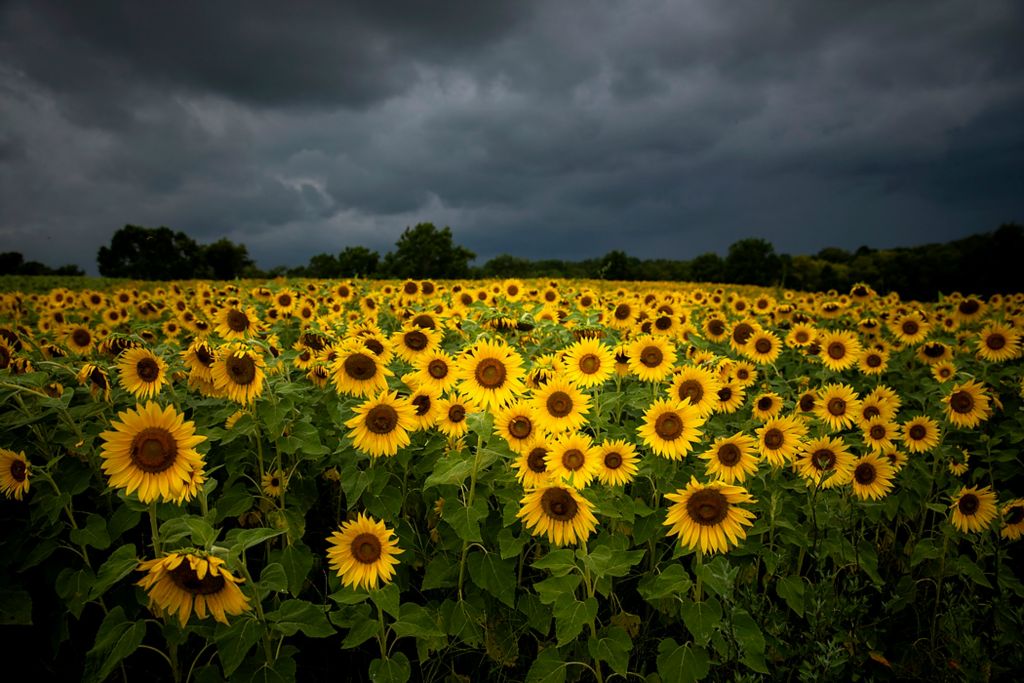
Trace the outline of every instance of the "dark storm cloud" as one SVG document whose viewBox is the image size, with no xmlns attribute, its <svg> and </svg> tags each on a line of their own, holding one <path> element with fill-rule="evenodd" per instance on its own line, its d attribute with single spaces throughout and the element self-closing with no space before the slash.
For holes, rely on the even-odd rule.
<svg viewBox="0 0 1024 683">
<path fill-rule="evenodd" d="M 360 243 L 386 252 L 404 227 L 422 220 L 452 226 L 457 239 L 485 259 L 503 252 L 532 257 L 590 257 L 619 247 L 639 256 L 688 258 L 752 235 L 769 237 L 780 250 L 802 253 L 828 246 L 889 246 L 949 239 L 1024 218 L 1020 121 L 1024 116 L 1024 59 L 1015 30 L 1024 18 L 1017 2 L 792 2 L 336 3 L 51 3 L 22 1 L 0 7 L 0 250 L 14 249 L 49 263 L 76 262 L 93 270 L 93 253 L 122 224 L 169 225 L 206 242 L 224 236 L 246 243 L 261 265 L 305 262 L 311 254 Z"/>
</svg>

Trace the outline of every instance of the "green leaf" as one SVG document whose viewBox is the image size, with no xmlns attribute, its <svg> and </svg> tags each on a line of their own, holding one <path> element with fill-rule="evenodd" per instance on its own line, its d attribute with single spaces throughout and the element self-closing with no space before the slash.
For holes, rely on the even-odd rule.
<svg viewBox="0 0 1024 683">
<path fill-rule="evenodd" d="M 764 660 L 765 640 L 762 631 L 750 614 L 746 610 L 739 608 L 734 608 L 732 613 L 733 633 L 743 653 L 742 661 L 753 670 L 759 673 L 768 674 L 768 670 Z"/>
<path fill-rule="evenodd" d="M 540 559 L 532 563 L 533 568 L 549 570 L 555 576 L 563 576 L 576 569 L 575 557 L 572 550 L 564 549 L 552 551 Z"/>
<path fill-rule="evenodd" d="M 941 548 L 931 541 L 923 538 L 915 544 L 911 555 L 910 566 L 914 567 L 926 560 L 938 558 L 941 554 Z"/>
<path fill-rule="evenodd" d="M 342 649 L 352 649 L 357 647 L 371 638 L 375 637 L 378 633 L 379 625 L 376 620 L 370 618 L 360 621 L 358 621 L 351 627 L 342 643 Z"/>
<path fill-rule="evenodd" d="M 776 592 L 796 614 L 802 617 L 804 613 L 805 599 L 805 585 L 803 579 L 798 576 L 789 576 L 779 579 L 776 583 Z"/>
<path fill-rule="evenodd" d="M 314 559 L 311 550 L 305 545 L 295 543 L 287 546 L 282 550 L 275 550 L 270 555 L 272 561 L 278 562 L 283 566 L 287 579 L 287 588 L 291 595 L 297 597 L 303 588 L 306 579 L 313 566 Z"/>
<path fill-rule="evenodd" d="M 525 535 L 518 537 L 514 536 L 510 529 L 504 528 L 499 533 L 497 538 L 499 545 L 500 555 L 502 559 L 509 559 L 520 556 L 523 549 L 530 541 L 530 535 Z"/>
<path fill-rule="evenodd" d="M 103 516 L 96 514 L 89 514 L 86 520 L 86 524 L 82 527 L 74 529 L 70 532 L 70 537 L 73 542 L 79 545 L 95 547 L 102 550 L 107 548 L 111 545 L 111 540 L 107 530 L 107 525 L 106 520 Z"/>
<path fill-rule="evenodd" d="M 283 534 L 286 530 L 261 527 L 261 528 L 248 529 L 241 531 L 236 534 L 229 534 L 228 541 L 230 548 L 233 553 L 240 553 L 251 547 L 255 546 L 268 540 Z"/>
<path fill-rule="evenodd" d="M 377 607 L 397 619 L 400 615 L 400 591 L 397 585 L 390 583 L 378 589 L 369 592 L 370 598 Z"/>
<path fill-rule="evenodd" d="M 580 634 L 585 626 L 591 623 L 596 617 L 598 609 L 598 604 L 596 599 L 592 597 L 583 601 L 577 600 L 563 600 L 556 602 L 554 611 L 556 631 L 556 635 L 559 646 L 563 645 L 576 639 Z"/>
<path fill-rule="evenodd" d="M 374 683 L 406 683 L 412 674 L 408 658 L 402 652 L 396 652 L 386 659 L 375 659 L 370 663 L 369 670 L 370 680 Z"/>
<path fill-rule="evenodd" d="M 515 607 L 515 572 L 513 563 L 501 560 L 495 553 L 472 552 L 467 559 L 470 576 L 475 584 L 489 593 L 509 607 Z"/>
<path fill-rule="evenodd" d="M 287 590 L 288 586 L 288 580 L 283 566 L 279 563 L 274 562 L 265 566 L 260 575 L 259 583 L 262 589 L 266 591 L 283 592 Z"/>
<path fill-rule="evenodd" d="M 32 602 L 31 595 L 26 591 L 20 588 L 12 586 L 1 586 L 0 591 L 0 626 L 27 626 L 32 625 Z"/>
<path fill-rule="evenodd" d="M 107 521 L 107 530 L 109 535 L 112 540 L 119 538 L 125 532 L 136 527 L 139 523 L 142 514 L 126 505 L 119 505 Z"/>
<path fill-rule="evenodd" d="M 539 652 L 526 675 L 526 683 L 564 683 L 566 676 L 566 670 L 567 666 L 556 648 L 549 647 Z"/>
<path fill-rule="evenodd" d="M 956 562 L 960 572 L 978 584 L 986 588 L 993 589 L 992 585 L 981 568 L 971 560 L 965 556 L 960 556 Z"/>
<path fill-rule="evenodd" d="M 96 600 L 114 585 L 137 568 L 139 564 L 136 554 L 136 547 L 132 544 L 124 544 L 114 551 L 98 570 L 95 581 L 92 585 L 89 594 L 89 600 Z"/>
<path fill-rule="evenodd" d="M 606 661 L 616 673 L 626 677 L 628 669 L 629 655 L 632 648 L 632 641 L 627 633 L 621 628 L 614 626 L 603 628 L 597 638 L 592 637 L 588 641 L 588 651 L 594 661 Z"/>
<path fill-rule="evenodd" d="M 196 547 L 208 550 L 213 546 L 220 532 L 214 528 L 201 517 L 191 516 L 185 518 L 185 522 L 189 529 L 193 542 Z"/>
<path fill-rule="evenodd" d="M 279 609 L 265 615 L 272 628 L 286 636 L 290 636 L 300 631 L 309 637 L 316 638 L 331 636 L 336 632 L 328 621 L 322 608 L 306 601 L 300 600 L 287 600 L 282 603 Z"/>
<path fill-rule="evenodd" d="M 107 678 L 119 663 L 134 652 L 141 645 L 146 633 L 146 623 L 141 621 L 137 622 L 127 620 L 122 607 L 118 606 L 111 610 L 106 616 L 100 626 L 93 647 L 86 655 L 91 664 L 100 664 L 94 675 L 94 680 L 101 681 Z M 94 666 L 89 666 L 90 673 Z"/>
<path fill-rule="evenodd" d="M 454 453 L 438 460 L 431 475 L 427 477 L 423 484 L 423 491 L 441 485 L 461 485 L 472 473 L 474 462 L 473 458 L 458 453 Z"/>
<path fill-rule="evenodd" d="M 406 637 L 410 636 L 419 638 L 442 637 L 446 635 L 429 611 L 418 604 L 410 602 L 401 605 L 401 613 L 399 619 L 391 625 L 392 630 L 400 637 Z"/>
<path fill-rule="evenodd" d="M 588 554 L 580 556 L 583 561 L 598 578 L 609 577 L 621 577 L 627 575 L 632 568 L 642 560 L 646 552 L 642 550 L 628 551 L 613 551 L 609 546 L 601 546 L 594 549 Z"/>
<path fill-rule="evenodd" d="M 554 604 L 559 599 L 567 595 L 574 595 L 576 589 L 582 581 L 581 577 L 577 574 L 552 577 L 535 583 L 534 588 L 537 592 L 541 603 L 548 605 Z"/>
<path fill-rule="evenodd" d="M 732 567 L 727 559 L 723 556 L 718 556 L 713 560 L 695 568 L 695 574 L 701 577 L 706 588 L 720 596 L 727 599 L 731 597 L 736 577 L 738 573 L 738 567 Z"/>
<path fill-rule="evenodd" d="M 259 622 L 252 618 L 244 615 L 230 621 L 229 626 L 218 625 L 214 638 L 217 648 L 224 676 L 229 679 L 261 636 Z"/>
<path fill-rule="evenodd" d="M 526 616 L 528 625 L 540 635 L 545 636 L 549 633 L 552 616 L 549 608 L 543 605 L 538 597 L 530 593 L 520 594 L 517 606 L 519 612 Z"/>
<path fill-rule="evenodd" d="M 708 654 L 704 648 L 687 644 L 679 645 L 671 638 L 666 638 L 659 644 L 657 660 L 657 668 L 663 683 L 688 683 L 701 680 L 710 673 L 710 666 Z"/>
<path fill-rule="evenodd" d="M 443 519 L 450 524 L 460 538 L 466 542 L 483 542 L 480 534 L 479 523 L 488 516 L 488 509 L 486 497 L 481 496 L 474 499 L 472 507 L 467 507 L 460 501 L 456 501 L 446 504 L 442 513 Z"/>
<path fill-rule="evenodd" d="M 638 591 L 642 597 L 651 602 L 686 594 L 692 588 L 692 582 L 685 568 L 680 564 L 670 564 L 659 574 L 650 574 L 643 577 L 638 585 Z"/>
<path fill-rule="evenodd" d="M 82 611 L 88 599 L 95 577 L 90 569 L 85 568 L 78 570 L 73 570 L 65 567 L 58 575 L 55 584 L 55 590 L 58 596 L 65 600 L 69 611 L 76 619 L 80 617 Z"/>
<path fill-rule="evenodd" d="M 456 585 L 458 573 L 458 567 L 450 558 L 442 554 L 438 554 L 429 562 L 426 568 L 421 586 L 421 590 L 427 590 L 448 587 L 452 587 Z"/>
<path fill-rule="evenodd" d="M 684 623 L 698 644 L 703 645 L 708 643 L 715 628 L 722 622 L 722 606 L 715 597 L 709 597 L 702 602 L 684 601 L 682 607 L 682 615 Z"/>
<path fill-rule="evenodd" d="M 878 571 L 878 562 L 877 553 L 873 544 L 866 539 L 862 539 L 857 546 L 857 557 L 860 567 L 876 585 L 881 585 L 885 583 Z"/>
</svg>

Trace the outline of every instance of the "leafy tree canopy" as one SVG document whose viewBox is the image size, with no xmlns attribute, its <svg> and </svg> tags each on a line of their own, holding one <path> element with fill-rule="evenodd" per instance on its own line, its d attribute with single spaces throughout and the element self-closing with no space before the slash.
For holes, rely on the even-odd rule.
<svg viewBox="0 0 1024 683">
<path fill-rule="evenodd" d="M 396 249 L 385 256 L 381 269 L 387 274 L 396 278 L 458 278 L 467 277 L 470 272 L 469 263 L 477 256 L 472 251 L 454 244 L 451 230 L 447 226 L 440 230 L 431 223 L 420 223 L 412 228 L 406 228 L 396 243 Z"/>
</svg>

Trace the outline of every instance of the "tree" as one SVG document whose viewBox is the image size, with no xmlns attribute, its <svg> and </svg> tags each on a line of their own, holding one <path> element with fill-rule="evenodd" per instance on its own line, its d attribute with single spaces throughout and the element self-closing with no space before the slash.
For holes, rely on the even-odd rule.
<svg viewBox="0 0 1024 683">
<path fill-rule="evenodd" d="M 216 242 L 201 247 L 202 261 L 206 271 L 205 275 L 217 280 L 228 280 L 242 277 L 247 269 L 251 268 L 255 265 L 248 254 L 247 247 L 243 244 L 236 244 L 226 238 L 222 238 Z"/>
<path fill-rule="evenodd" d="M 153 228 L 131 225 L 127 225 L 114 234 L 109 247 L 101 247 L 97 258 L 100 274 L 106 277 L 117 277 L 154 280 L 191 279 L 202 266 L 201 247 L 183 232 L 175 232 L 166 227 Z"/>
<path fill-rule="evenodd" d="M 480 276 L 487 278 L 505 278 L 520 277 L 531 274 L 535 267 L 535 263 L 527 259 L 505 254 L 501 254 L 487 261 L 480 270 Z"/>
<path fill-rule="evenodd" d="M 613 250 L 607 254 L 602 258 L 599 270 L 602 279 L 611 280 L 634 280 L 638 279 L 641 268 L 639 259 L 631 257 L 621 250 Z"/>
<path fill-rule="evenodd" d="M 781 278 L 781 260 L 775 252 L 772 244 L 766 240 L 759 238 L 747 238 L 734 243 L 729 247 L 728 254 L 725 260 L 725 279 L 729 282 L 739 284 L 768 285 L 776 283 Z"/>
<path fill-rule="evenodd" d="M 350 246 L 342 250 L 337 256 L 338 272 L 338 277 L 372 277 L 377 274 L 380 263 L 380 253 L 361 246 Z"/>
<path fill-rule="evenodd" d="M 693 280 L 697 282 L 721 282 L 723 277 L 724 265 L 722 258 L 713 252 L 709 252 L 696 257 L 690 263 L 690 275 Z"/>
<path fill-rule="evenodd" d="M 396 249 L 385 256 L 383 263 L 384 273 L 397 278 L 461 278 L 469 275 L 469 262 L 477 256 L 471 251 L 461 246 L 454 245 L 451 231 L 449 226 L 439 230 L 431 223 L 421 223 L 412 228 L 407 227 L 396 243 Z"/>
</svg>

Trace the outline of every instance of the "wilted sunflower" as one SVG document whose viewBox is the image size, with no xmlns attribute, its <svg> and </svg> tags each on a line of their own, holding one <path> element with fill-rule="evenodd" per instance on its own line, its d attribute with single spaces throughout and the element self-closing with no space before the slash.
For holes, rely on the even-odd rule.
<svg viewBox="0 0 1024 683">
<path fill-rule="evenodd" d="M 182 501 L 182 492 L 191 484 L 194 472 L 203 468 L 203 457 L 195 450 L 195 446 L 205 440 L 205 436 L 195 435 L 195 425 L 170 405 L 163 409 L 154 402 L 118 413 L 120 421 L 111 423 L 112 430 L 99 434 L 104 442 L 102 448 L 102 469 L 107 476 L 111 487 L 124 489 L 128 495 L 136 491 L 142 504 L 158 500 L 176 503 Z"/>
<path fill-rule="evenodd" d="M 855 333 L 848 331 L 829 331 L 821 333 L 818 340 L 822 352 L 818 356 L 826 367 L 835 372 L 840 372 L 851 367 L 856 363 L 861 352 L 861 344 Z"/>
<path fill-rule="evenodd" d="M 148 572 L 136 585 L 145 589 L 150 601 L 150 608 L 170 615 L 177 614 L 180 625 L 184 628 L 193 610 L 198 618 L 205 619 L 208 614 L 220 623 L 228 624 L 227 615 L 237 616 L 250 609 L 249 601 L 238 586 L 243 580 L 234 576 L 224 565 L 224 561 L 218 557 L 190 552 L 173 552 L 164 557 L 141 562 L 137 570 Z"/>
<path fill-rule="evenodd" d="M 139 347 L 130 349 L 121 354 L 117 363 L 120 384 L 123 388 L 139 399 L 153 398 L 159 393 L 162 386 L 168 382 L 166 374 L 167 365 L 165 361 L 144 348 Z"/>
<path fill-rule="evenodd" d="M 1019 498 L 1010 501 L 1003 506 L 1002 511 L 1002 527 L 1000 533 L 1002 537 L 1012 541 L 1018 540 L 1024 533 L 1024 498 Z"/>
<path fill-rule="evenodd" d="M 722 388 L 722 384 L 714 373 L 706 369 L 694 366 L 685 366 L 676 373 L 672 385 L 668 390 L 669 397 L 674 401 L 688 400 L 695 407 L 702 416 L 707 416 L 714 412 L 718 404 L 717 395 Z"/>
<path fill-rule="evenodd" d="M 586 415 L 590 408 L 590 398 L 571 383 L 563 379 L 554 379 L 535 391 L 530 401 L 536 425 L 548 432 L 554 433 L 570 430 L 579 430 L 587 421 Z"/>
<path fill-rule="evenodd" d="M 387 528 L 383 521 L 378 521 L 360 512 L 355 520 L 347 521 L 327 539 L 330 544 L 327 551 L 330 568 L 336 571 L 344 586 L 363 587 L 369 590 L 376 590 L 381 583 L 386 584 L 391 582 L 396 572 L 395 567 L 399 562 L 396 556 L 404 551 L 398 547 L 393 530 Z"/>
<path fill-rule="evenodd" d="M 638 470 L 638 456 L 634 445 L 624 440 L 611 440 L 604 442 L 597 447 L 597 460 L 598 464 L 597 477 L 601 483 L 612 486 L 622 486 L 632 481 Z"/>
<path fill-rule="evenodd" d="M 752 416 L 757 420 L 763 422 L 775 417 L 781 412 L 783 406 L 782 397 L 773 392 L 767 392 L 755 398 L 752 404 Z"/>
<path fill-rule="evenodd" d="M 244 405 L 252 404 L 262 392 L 265 376 L 264 371 L 265 363 L 261 354 L 243 344 L 233 343 L 218 349 L 215 360 L 211 368 L 211 375 L 215 388 L 231 400 Z"/>
<path fill-rule="evenodd" d="M 1019 356 L 1021 351 L 1021 340 L 1020 333 L 1014 329 L 1004 324 L 994 322 L 987 325 L 982 329 L 977 338 L 978 356 L 989 362 L 1002 362 L 1013 359 Z"/>
<path fill-rule="evenodd" d="M 860 402 L 857 395 L 849 385 L 841 384 L 830 384 L 822 387 L 819 392 L 819 399 L 816 404 L 815 412 L 818 418 L 833 432 L 842 430 L 852 425 L 858 413 Z"/>
<path fill-rule="evenodd" d="M 843 439 L 823 437 L 806 442 L 797 456 L 795 462 L 797 470 L 809 483 L 824 489 L 829 489 L 849 483 L 853 473 L 854 459 Z"/>
<path fill-rule="evenodd" d="M 950 507 L 953 511 L 951 521 L 963 533 L 984 531 L 997 516 L 996 496 L 989 486 L 980 488 L 972 487 L 964 487 L 956 494 Z"/>
<path fill-rule="evenodd" d="M 594 479 L 598 472 L 599 467 L 597 450 L 594 446 L 590 437 L 584 434 L 567 434 L 550 444 L 549 451 L 546 456 L 546 470 L 555 482 L 563 482 L 577 489 L 584 487 Z"/>
<path fill-rule="evenodd" d="M 30 474 L 29 465 L 24 452 L 17 453 L 0 447 L 0 490 L 6 497 L 21 500 L 30 489 Z"/>
<path fill-rule="evenodd" d="M 912 453 L 926 452 L 938 445 L 941 433 L 937 422 L 926 416 L 919 416 L 902 423 L 902 439 L 908 450 Z"/>
<path fill-rule="evenodd" d="M 472 400 L 484 410 L 499 408 L 509 403 L 518 395 L 524 392 L 522 357 L 504 344 L 485 340 L 480 341 L 463 353 L 457 362 L 457 371 L 459 379 L 459 392 Z"/>
<path fill-rule="evenodd" d="M 680 402 L 658 399 L 645 412 L 642 424 L 637 428 L 637 432 L 646 445 L 656 454 L 674 460 L 678 460 L 693 449 L 693 444 L 704 435 L 700 429 L 707 419 L 695 407 L 687 401 Z"/>
<path fill-rule="evenodd" d="M 391 371 L 377 360 L 373 353 L 360 344 L 352 342 L 343 345 L 338 351 L 331 368 L 331 379 L 337 393 L 360 397 L 375 395 L 387 388 L 387 377 L 392 375 Z"/>
<path fill-rule="evenodd" d="M 572 545 L 586 541 L 596 528 L 597 523 L 592 504 L 571 487 L 567 486 L 552 485 L 529 490 L 521 500 L 521 508 L 516 517 L 522 519 L 532 535 L 545 535 L 550 542 L 559 546 Z"/>
<path fill-rule="evenodd" d="M 676 359 L 676 353 L 672 344 L 664 337 L 643 336 L 637 339 L 628 347 L 628 362 L 630 371 L 642 381 L 649 382 L 659 382 L 665 379 L 671 372 Z"/>
<path fill-rule="evenodd" d="M 768 461 L 772 467 L 780 467 L 793 458 L 802 445 L 802 440 L 806 434 L 807 428 L 798 418 L 791 416 L 777 418 L 773 418 L 756 430 L 758 441 L 758 450 Z"/>
<path fill-rule="evenodd" d="M 754 513 L 738 506 L 741 504 L 755 502 L 745 488 L 716 481 L 708 484 L 700 484 L 694 477 L 686 487 L 664 496 L 675 504 L 669 507 L 667 517 L 663 524 L 670 527 L 666 535 L 677 535 L 682 544 L 703 553 L 726 552 L 746 537 L 744 526 L 753 526 Z"/>
<path fill-rule="evenodd" d="M 705 468 L 706 474 L 727 484 L 741 483 L 756 472 L 760 460 L 756 453 L 757 440 L 741 431 L 730 437 L 721 437 L 715 440 L 710 450 L 698 457 L 707 461 Z"/>
<path fill-rule="evenodd" d="M 566 349 L 563 359 L 565 378 L 577 386 L 585 388 L 600 385 L 612 376 L 615 371 L 615 358 L 612 350 L 595 339 L 582 339 Z"/>
<path fill-rule="evenodd" d="M 468 422 L 466 418 L 477 410 L 470 401 L 452 393 L 448 397 L 438 400 L 438 406 L 437 427 L 440 432 L 453 439 L 465 436 L 468 432 Z"/>
<path fill-rule="evenodd" d="M 214 352 L 210 346 L 205 340 L 199 339 L 195 339 L 186 350 L 181 353 L 182 358 L 192 374 L 211 383 L 212 377 L 211 369 L 216 358 Z"/>
<path fill-rule="evenodd" d="M 95 398 L 98 394 L 102 394 L 102 400 L 106 401 L 110 400 L 111 385 L 105 371 L 98 366 L 90 363 L 85 363 L 77 374 L 77 380 L 80 385 L 88 385 L 90 390 L 91 395 Z"/>
<path fill-rule="evenodd" d="M 972 380 L 963 384 L 954 385 L 951 394 L 943 398 L 947 420 L 957 427 L 972 429 L 988 418 L 991 413 L 990 400 L 984 386 L 976 381 Z"/>
<path fill-rule="evenodd" d="M 892 487 L 892 480 L 895 475 L 895 471 L 887 458 L 877 454 L 867 454 L 856 460 L 853 467 L 853 475 L 850 481 L 854 494 L 863 499 L 879 499 L 888 494 Z"/>
<path fill-rule="evenodd" d="M 375 457 L 395 455 L 400 448 L 407 446 L 410 442 L 409 431 L 415 430 L 415 407 L 406 399 L 399 398 L 397 392 L 390 393 L 385 390 L 375 397 L 367 400 L 354 410 L 356 415 L 344 423 L 352 430 L 348 435 L 353 441 L 354 447 Z"/>
</svg>

